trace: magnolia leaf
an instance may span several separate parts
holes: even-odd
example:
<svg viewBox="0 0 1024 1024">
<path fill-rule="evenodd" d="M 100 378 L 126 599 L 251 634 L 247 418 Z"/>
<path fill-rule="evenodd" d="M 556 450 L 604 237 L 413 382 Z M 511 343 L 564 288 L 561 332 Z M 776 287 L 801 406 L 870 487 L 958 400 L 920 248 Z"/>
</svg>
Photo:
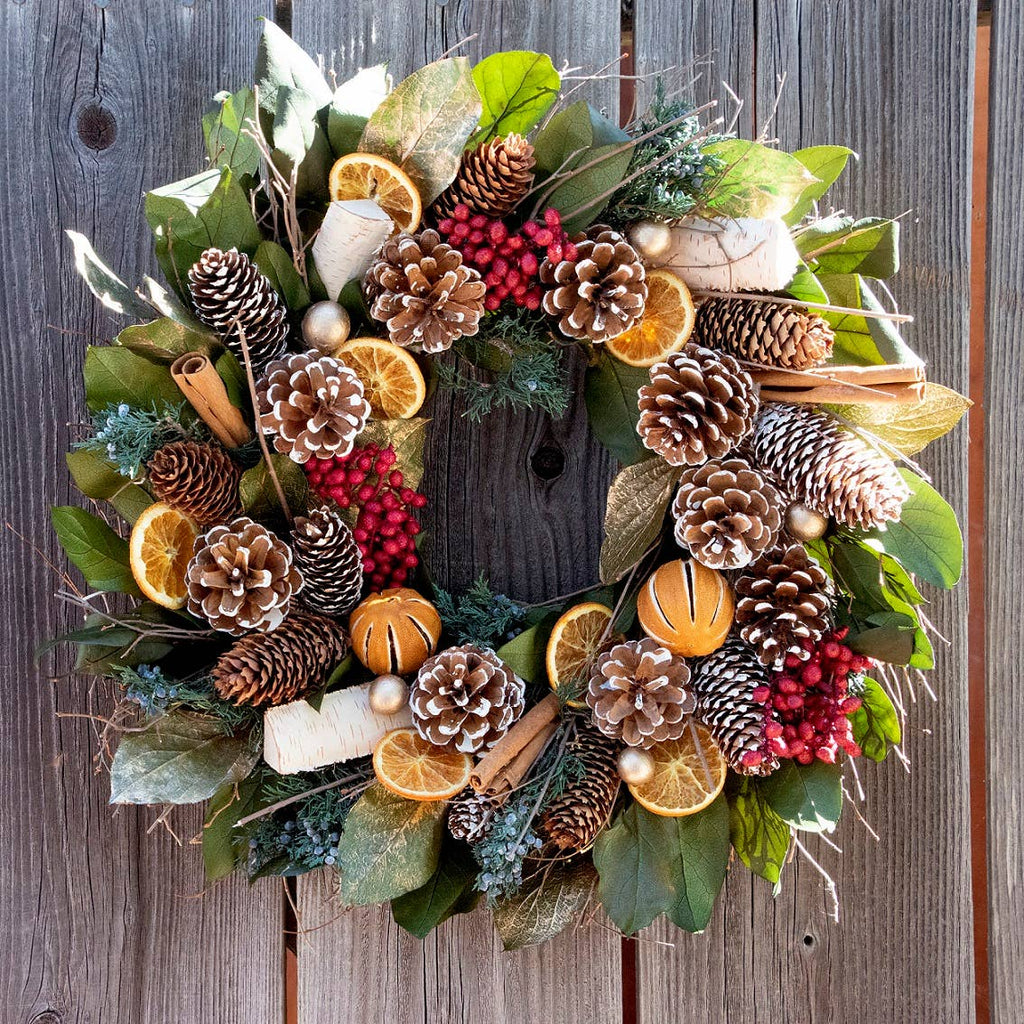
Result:
<svg viewBox="0 0 1024 1024">
<path fill-rule="evenodd" d="M 470 894 L 479 868 L 472 855 L 463 843 L 447 843 L 443 849 L 434 872 L 424 885 L 391 901 L 392 916 L 396 923 L 415 937 L 423 939 L 437 926 L 459 911 L 466 896 Z"/>
<path fill-rule="evenodd" d="M 52 525 L 69 559 L 82 573 L 90 587 L 95 590 L 138 594 L 139 592 L 129 565 L 128 544 L 97 516 L 75 506 L 58 506 L 51 510 Z"/>
<path fill-rule="evenodd" d="M 75 672 L 93 675 L 111 675 L 115 667 L 150 664 L 165 656 L 172 649 L 172 645 L 163 641 L 140 639 L 140 633 L 126 625 L 113 626 L 108 619 L 97 614 L 89 614 L 86 618 L 84 627 L 48 641 L 39 651 L 40 656 L 48 650 L 60 643 L 69 643 L 76 646 Z M 136 622 L 142 618 L 141 611 L 153 606 L 147 602 L 138 606 L 133 616 Z"/>
<path fill-rule="evenodd" d="M 550 628 L 545 629 L 542 623 L 538 623 L 525 630 L 499 648 L 495 653 L 517 676 L 529 683 L 536 682 L 544 677 L 544 662 L 547 640 L 550 633 Z"/>
<path fill-rule="evenodd" d="M 273 802 L 273 798 L 264 792 L 261 779 L 257 773 L 241 781 L 225 783 L 215 792 L 208 805 L 202 833 L 202 850 L 207 879 L 214 880 L 228 876 L 239 866 L 246 862 L 248 853 L 248 834 L 236 826 L 239 820 Z"/>
<path fill-rule="evenodd" d="M 142 284 L 137 292 L 143 300 L 150 304 L 161 316 L 168 318 L 195 332 L 208 335 L 212 339 L 216 339 L 216 335 L 196 318 L 180 298 L 147 274 L 142 280 Z"/>
<path fill-rule="evenodd" d="M 248 775 L 259 758 L 245 736 L 234 736 L 225 732 L 223 724 L 215 719 L 173 710 L 141 731 L 124 734 L 116 751 L 111 768 L 111 803 L 152 804 L 189 804 L 207 799 L 226 783 L 240 781 Z"/>
<path fill-rule="evenodd" d="M 132 524 L 144 510 L 153 504 L 154 500 L 146 490 L 119 473 L 115 465 L 89 450 L 79 449 L 66 454 L 66 464 L 77 487 L 87 497 L 108 502 L 127 521 Z"/>
<path fill-rule="evenodd" d="M 254 259 L 260 270 L 268 279 L 288 308 L 293 313 L 302 312 L 310 303 L 309 292 L 286 250 L 276 242 L 263 240 L 257 248 Z"/>
<path fill-rule="evenodd" d="M 107 308 L 119 314 L 140 319 L 148 319 L 152 314 L 152 308 L 113 272 L 97 255 L 88 239 L 82 233 L 66 230 L 66 234 L 73 245 L 75 268 L 86 283 L 90 291 Z"/>
<path fill-rule="evenodd" d="M 243 131 L 247 121 L 254 121 L 256 116 L 254 91 L 247 87 L 233 93 L 221 92 L 213 98 L 219 104 L 217 109 L 202 116 L 202 127 L 204 140 L 209 160 L 216 167 L 230 167 L 238 178 L 254 178 L 259 171 L 260 153 L 255 140 Z"/>
<path fill-rule="evenodd" d="M 359 436 L 359 444 L 373 443 L 385 447 L 389 445 L 394 446 L 397 459 L 396 466 L 404 475 L 403 485 L 414 489 L 418 487 L 424 472 L 424 454 L 427 427 L 430 419 L 422 417 L 414 417 L 406 419 L 380 420 L 370 420 Z"/>
<path fill-rule="evenodd" d="M 326 201 L 328 177 L 333 158 L 327 135 L 317 119 L 318 105 L 308 94 L 298 89 L 282 85 L 278 89 L 272 128 L 273 148 L 272 155 L 275 165 L 287 181 L 295 176 L 295 195 L 301 197 L 311 196 Z"/>
<path fill-rule="evenodd" d="M 790 844 L 790 826 L 773 811 L 761 791 L 757 789 L 749 778 L 744 778 L 729 799 L 730 821 L 730 840 L 738 856 L 751 872 L 774 884 L 778 884 Z"/>
<path fill-rule="evenodd" d="M 854 741 L 860 746 L 864 755 L 877 762 L 884 760 L 891 746 L 900 743 L 901 731 L 899 717 L 891 700 L 875 679 L 866 678 L 859 694 L 863 703 L 850 717 Z"/>
<path fill-rule="evenodd" d="M 810 270 L 802 260 L 793 278 L 787 285 L 784 291 L 787 296 L 806 302 L 825 304 L 829 303 L 829 297 L 814 274 Z"/>
<path fill-rule="evenodd" d="M 834 336 L 833 362 L 869 365 L 886 363 L 909 364 L 920 363 L 919 357 L 905 344 L 894 321 L 875 317 L 865 317 L 855 313 L 840 313 L 829 310 L 820 312 L 833 328 Z M 880 312 L 885 311 L 862 276 L 856 274 L 818 274 L 817 279 L 826 292 L 830 303 L 849 308 Z"/>
<path fill-rule="evenodd" d="M 740 139 L 725 139 L 707 144 L 704 151 L 716 154 L 724 160 L 726 168 L 713 182 L 706 200 L 706 206 L 720 216 L 765 218 L 786 216 L 809 186 L 819 181 L 798 158 L 780 150 L 770 148 L 759 143 Z"/>
<path fill-rule="evenodd" d="M 328 136 L 334 155 L 340 157 L 356 150 L 368 118 L 384 100 L 390 91 L 391 81 L 384 64 L 362 69 L 336 89 L 329 107 L 327 128 Z"/>
<path fill-rule="evenodd" d="M 481 101 L 474 84 L 467 57 L 457 57 L 435 61 L 410 75 L 381 103 L 367 121 L 359 145 L 359 150 L 383 156 L 402 167 L 417 186 L 426 207 L 453 181 L 459 168 L 465 144 L 477 125 L 481 109 Z"/>
<path fill-rule="evenodd" d="M 637 429 L 639 418 L 638 391 L 640 387 L 650 382 L 649 370 L 628 366 L 603 352 L 597 363 L 586 370 L 584 393 L 590 427 L 601 444 L 623 465 L 629 465 L 652 457 L 652 453 L 642 445 Z"/>
<path fill-rule="evenodd" d="M 557 98 L 562 83 L 549 55 L 530 51 L 507 51 L 491 54 L 473 67 L 473 78 L 482 101 L 482 110 L 479 128 L 470 141 L 478 145 L 499 136 L 505 137 L 511 133 L 527 134 L 547 113 Z"/>
<path fill-rule="evenodd" d="M 436 869 L 441 844 L 442 824 L 446 808 L 446 802 L 410 801 L 394 795 L 378 784 L 372 784 L 349 812 L 338 847 L 338 861 L 340 865 L 340 896 L 345 905 L 358 906 L 388 901 L 426 885 Z"/>
<path fill-rule="evenodd" d="M 549 940 L 569 926 L 586 907 L 597 881 L 597 875 L 592 865 L 584 862 L 577 865 L 560 864 L 527 880 L 515 895 L 496 904 L 493 910 L 494 923 L 506 951 L 516 950 Z"/>
<path fill-rule="evenodd" d="M 720 794 L 709 806 L 692 815 L 667 819 L 675 825 L 671 850 L 673 871 L 676 877 L 676 899 L 667 914 L 678 927 L 690 932 L 702 932 L 709 923 L 715 902 L 723 884 L 728 866 L 730 846 L 729 811 L 725 796 Z"/>
<path fill-rule="evenodd" d="M 775 813 L 784 821 L 798 830 L 817 832 L 832 832 L 838 822 L 842 806 L 841 772 L 838 766 L 817 760 L 808 765 L 802 765 L 792 760 L 783 760 L 779 768 L 766 777 L 755 780 L 755 785 Z"/>
<path fill-rule="evenodd" d="M 278 91 L 283 87 L 300 91 L 310 98 L 315 108 L 326 106 L 332 99 L 331 90 L 317 64 L 289 35 L 270 20 L 264 18 L 262 35 L 259 43 L 255 71 L 255 81 L 258 88 L 260 108 L 272 116 L 278 108 Z"/>
<path fill-rule="evenodd" d="M 145 324 L 126 328 L 116 337 L 116 344 L 152 362 L 169 366 L 180 356 L 196 350 L 208 356 L 216 349 L 220 350 L 221 344 L 215 335 L 202 329 L 196 330 L 169 318 L 161 318 Z M 184 400 L 179 391 L 178 405 Z"/>
<path fill-rule="evenodd" d="M 121 346 L 88 346 L 86 353 L 83 372 L 87 405 L 91 411 L 99 411 L 108 405 L 124 403 L 142 409 L 150 409 L 155 403 L 177 407 L 182 404 L 183 399 L 166 366 L 159 365 Z"/>
<path fill-rule="evenodd" d="M 600 553 L 600 578 L 603 583 L 613 583 L 630 571 L 660 534 L 666 510 L 682 471 L 659 458 L 652 458 L 625 468 L 617 475 L 608 493 L 604 525 L 605 536 Z"/>
<path fill-rule="evenodd" d="M 804 165 L 817 180 L 807 186 L 785 218 L 787 225 L 795 225 L 812 209 L 815 202 L 821 198 L 842 173 L 850 157 L 857 155 L 851 150 L 843 146 L 823 145 L 796 150 L 792 155 Z"/>
<path fill-rule="evenodd" d="M 899 269 L 899 222 L 885 218 L 866 218 L 855 221 L 852 217 L 828 216 L 808 225 L 796 239 L 798 248 L 805 261 L 817 272 L 829 274 L 857 274 L 876 279 L 883 279 L 893 276 Z"/>
<path fill-rule="evenodd" d="M 239 497 L 246 514 L 257 520 L 278 519 L 283 515 L 278 494 L 265 461 L 261 460 L 258 464 L 243 473 L 239 485 Z M 271 460 L 292 514 L 300 514 L 308 508 L 309 494 L 308 481 L 301 467 L 285 455 L 278 453 L 271 453 Z"/>
</svg>

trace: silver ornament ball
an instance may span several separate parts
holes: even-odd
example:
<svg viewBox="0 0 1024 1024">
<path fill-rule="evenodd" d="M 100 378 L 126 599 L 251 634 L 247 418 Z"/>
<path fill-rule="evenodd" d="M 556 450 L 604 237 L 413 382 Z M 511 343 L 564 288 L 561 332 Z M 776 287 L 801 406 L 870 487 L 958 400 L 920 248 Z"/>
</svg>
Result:
<svg viewBox="0 0 1024 1024">
<path fill-rule="evenodd" d="M 307 346 L 327 355 L 334 354 L 338 347 L 349 338 L 351 323 L 347 310 L 337 302 L 321 301 L 310 306 L 304 316 L 302 322 L 302 335 Z"/>
<path fill-rule="evenodd" d="M 795 503 L 787 509 L 785 525 L 786 529 L 794 539 L 803 542 L 819 539 L 825 534 L 829 524 L 828 518 L 801 503 Z"/>
<path fill-rule="evenodd" d="M 641 256 L 647 259 L 656 259 L 662 256 L 667 252 L 672 240 L 671 230 L 668 224 L 647 220 L 637 222 L 630 227 L 628 233 L 628 239 Z"/>
<path fill-rule="evenodd" d="M 370 707 L 375 713 L 389 716 L 397 714 L 408 703 L 409 695 L 409 688 L 401 677 L 391 674 L 384 674 L 375 678 L 370 685 L 368 695 Z"/>
<path fill-rule="evenodd" d="M 653 756 L 646 750 L 634 747 L 627 747 L 620 752 L 617 761 L 617 770 L 621 779 L 628 784 L 633 785 L 642 784 L 650 780 L 655 770 L 655 764 Z"/>
</svg>

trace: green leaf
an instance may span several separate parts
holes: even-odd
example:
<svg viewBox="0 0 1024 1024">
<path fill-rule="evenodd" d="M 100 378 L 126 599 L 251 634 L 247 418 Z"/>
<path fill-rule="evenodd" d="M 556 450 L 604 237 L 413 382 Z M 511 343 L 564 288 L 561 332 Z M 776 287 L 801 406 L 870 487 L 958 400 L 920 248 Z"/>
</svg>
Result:
<svg viewBox="0 0 1024 1024">
<path fill-rule="evenodd" d="M 331 90 L 316 62 L 278 26 L 268 19 L 264 19 L 262 34 L 258 48 L 255 75 L 261 109 L 272 115 L 277 110 L 279 89 L 286 88 L 296 90 L 307 95 L 317 108 L 325 106 L 332 100 Z"/>
<path fill-rule="evenodd" d="M 832 311 L 821 311 L 821 315 L 831 324 L 835 335 L 833 357 L 833 362 L 871 365 L 885 363 L 920 363 L 919 359 L 903 340 L 895 324 L 891 321 L 874 317 L 868 318 L 855 313 L 839 313 Z M 863 278 L 856 274 L 820 274 L 817 278 L 832 304 L 849 308 L 876 311 L 884 310 Z"/>
<path fill-rule="evenodd" d="M 80 233 L 67 229 L 66 234 L 73 245 L 75 268 L 84 280 L 92 294 L 107 308 L 119 314 L 140 319 L 147 319 L 153 315 L 152 307 L 131 288 L 120 279 L 97 255 L 88 239 Z"/>
<path fill-rule="evenodd" d="M 82 573 L 90 587 L 99 591 L 111 591 L 132 594 L 139 593 L 129 565 L 128 543 L 117 535 L 104 521 L 83 509 L 73 506 L 58 506 L 51 510 L 52 525 L 69 559 Z"/>
<path fill-rule="evenodd" d="M 828 274 L 857 274 L 883 280 L 892 276 L 899 270 L 899 223 L 888 218 L 866 218 L 855 221 L 852 217 L 828 216 L 809 225 L 796 237 L 797 247 L 806 262 L 817 272 Z"/>
<path fill-rule="evenodd" d="M 547 640 L 551 627 L 545 628 L 544 623 L 538 623 L 525 630 L 499 648 L 495 653 L 517 676 L 529 683 L 537 682 L 545 678 L 544 662 Z"/>
<path fill-rule="evenodd" d="M 719 215 L 729 217 L 785 217 L 809 187 L 819 181 L 798 158 L 780 150 L 770 148 L 759 143 L 740 139 L 725 139 L 704 145 L 704 151 L 718 155 L 726 162 L 726 168 L 712 184 L 706 200 L 706 206 Z"/>
<path fill-rule="evenodd" d="M 257 248 L 254 259 L 261 272 L 266 276 L 292 313 L 301 312 L 310 304 L 310 297 L 307 289 L 286 250 L 276 242 L 263 240 Z"/>
<path fill-rule="evenodd" d="M 209 798 L 224 784 L 241 780 L 249 774 L 258 758 L 245 736 L 228 735 L 218 720 L 174 710 L 156 720 L 142 731 L 124 734 L 115 754 L 111 768 L 111 803 L 152 804 L 182 804 L 195 803 Z"/>
<path fill-rule="evenodd" d="M 675 825 L 674 841 L 672 846 L 673 868 L 676 875 L 676 899 L 667 914 L 678 927 L 690 932 L 702 932 L 707 926 L 711 917 L 715 901 L 724 883 L 730 853 L 729 809 L 725 796 L 721 793 L 706 809 L 685 817 L 666 819 Z"/>
<path fill-rule="evenodd" d="M 410 75 L 378 106 L 367 122 L 358 149 L 386 157 L 403 168 L 419 189 L 425 206 L 433 202 L 454 178 L 460 165 L 463 148 L 477 125 L 481 109 L 481 101 L 474 84 L 467 57 L 458 57 L 434 61 Z"/>
<path fill-rule="evenodd" d="M 253 91 L 247 87 L 234 93 L 222 92 L 213 98 L 219 104 L 217 109 L 205 114 L 202 119 L 203 136 L 209 161 L 216 167 L 229 167 L 239 179 L 247 178 L 254 179 L 259 171 L 260 153 L 256 141 L 243 131 L 247 121 L 255 121 L 256 111 Z"/>
<path fill-rule="evenodd" d="M 276 519 L 281 517 L 282 511 L 274 484 L 265 462 L 261 460 L 258 464 L 243 473 L 239 485 L 239 496 L 245 513 L 256 520 Z M 300 514 L 308 507 L 309 495 L 308 483 L 302 468 L 285 455 L 278 453 L 271 453 L 271 460 L 292 514 Z"/>
<path fill-rule="evenodd" d="M 863 702 L 861 707 L 850 716 L 854 740 L 861 748 L 864 755 L 877 762 L 883 761 L 887 755 L 891 746 L 899 743 L 901 739 L 901 729 L 898 715 L 892 701 L 875 679 L 865 678 L 860 696 Z"/>
<path fill-rule="evenodd" d="M 426 885 L 437 867 L 446 804 L 442 802 L 409 801 L 390 793 L 378 784 L 372 784 L 349 812 L 338 847 L 341 898 L 348 905 L 365 905 L 390 900 Z"/>
<path fill-rule="evenodd" d="M 238 359 L 233 353 L 225 349 L 215 362 L 215 368 L 225 385 L 229 400 L 234 406 L 251 416 L 251 398 L 245 371 Z"/>
<path fill-rule="evenodd" d="M 262 781 L 257 775 L 252 775 L 237 783 L 229 782 L 221 786 L 213 795 L 207 809 L 202 834 L 202 850 L 207 879 L 214 880 L 228 876 L 239 866 L 245 864 L 248 853 L 248 837 L 245 831 L 235 827 L 238 821 L 272 802 L 263 792 Z"/>
<path fill-rule="evenodd" d="M 198 320 L 176 294 L 170 291 L 147 274 L 143 279 L 139 291 L 145 299 L 158 313 L 195 332 L 215 337 L 212 331 Z"/>
<path fill-rule="evenodd" d="M 821 198 L 842 173 L 845 168 L 850 156 L 857 156 L 852 150 L 841 146 L 824 145 L 797 150 L 792 155 L 803 164 L 817 180 L 806 187 L 784 219 L 788 226 L 796 225 L 812 208 L 815 202 Z"/>
<path fill-rule="evenodd" d="M 405 486 L 415 489 L 420 485 L 424 471 L 424 454 L 429 418 L 421 417 L 413 417 L 406 419 L 382 420 L 370 420 L 359 436 L 359 444 L 370 443 L 385 446 L 391 445 L 395 448 L 396 458 L 396 467 L 403 473 Z"/>
<path fill-rule="evenodd" d="M 473 67 L 473 78 L 482 101 L 482 111 L 479 128 L 470 141 L 474 144 L 484 143 L 498 136 L 504 137 L 511 133 L 527 134 L 547 113 L 557 98 L 561 85 L 560 77 L 548 55 L 529 51 L 506 51 L 492 54 Z"/>
<path fill-rule="evenodd" d="M 617 460 L 625 466 L 652 457 L 652 453 L 642 445 L 637 429 L 639 419 L 638 392 L 640 387 L 650 382 L 649 370 L 629 366 L 602 352 L 597 363 L 586 370 L 584 394 L 590 426 L 596 437 Z"/>
<path fill-rule="evenodd" d="M 680 476 L 680 470 L 659 458 L 653 458 L 625 467 L 615 478 L 608 493 L 604 525 L 605 536 L 600 553 L 600 578 L 603 583 L 612 583 L 628 573 L 660 535 L 666 511 Z"/>
<path fill-rule="evenodd" d="M 416 937 L 422 940 L 436 927 L 455 913 L 463 900 L 471 891 L 479 868 L 465 844 L 447 843 L 438 859 L 438 863 L 429 880 L 423 886 L 391 900 L 391 914 L 398 925 Z"/>
<path fill-rule="evenodd" d="M 80 449 L 66 454 L 66 463 L 76 486 L 85 496 L 98 500 L 107 500 L 125 520 L 133 524 L 141 513 L 155 502 L 147 491 L 120 474 L 114 465 L 91 451 Z"/>
<path fill-rule="evenodd" d="M 549 871 L 542 871 L 524 883 L 521 889 L 512 897 L 498 902 L 493 910 L 494 923 L 506 951 L 516 950 L 549 940 L 569 926 L 585 909 L 596 884 L 597 876 L 593 866 L 586 862 L 574 865 L 558 864 Z"/>
<path fill-rule="evenodd" d="M 798 830 L 817 832 L 832 832 L 838 822 L 842 806 L 841 771 L 838 766 L 817 760 L 808 765 L 802 765 L 792 760 L 784 760 L 779 768 L 766 777 L 756 780 L 755 785 L 775 813 L 784 821 Z"/>
<path fill-rule="evenodd" d="M 148 409 L 156 402 L 178 407 L 184 398 L 172 379 L 168 367 L 159 365 L 121 346 L 88 346 L 83 371 L 87 405 L 91 411 L 98 411 L 111 404 L 126 403 L 137 408 Z"/>
<path fill-rule="evenodd" d="M 827 304 L 829 301 L 829 297 L 815 275 L 811 272 L 807 265 L 801 262 L 796 273 L 784 290 L 785 294 L 800 301 Z"/>
<path fill-rule="evenodd" d="M 387 96 L 390 90 L 390 81 L 385 64 L 379 64 L 369 68 L 361 69 L 356 75 L 344 82 L 335 90 L 328 112 L 327 132 L 333 153 L 337 157 L 356 151 L 368 118 Z"/>
<path fill-rule="evenodd" d="M 333 157 L 328 137 L 317 118 L 319 103 L 306 93 L 298 89 L 283 85 L 277 90 L 277 105 L 273 116 L 272 131 L 273 146 L 272 155 L 275 165 L 287 181 L 295 174 L 295 195 L 299 197 L 310 196 L 322 201 L 328 199 L 327 184 Z"/>
<path fill-rule="evenodd" d="M 160 318 L 145 324 L 125 328 L 116 338 L 117 345 L 152 362 L 169 366 L 180 356 L 197 350 L 208 356 L 221 347 L 217 336 L 206 330 L 197 330 L 168 318 Z M 179 391 L 176 404 L 181 404 L 183 397 Z"/>
<path fill-rule="evenodd" d="M 790 842 L 790 827 L 770 806 L 764 796 L 749 778 L 744 778 L 729 799 L 730 821 L 730 840 L 737 854 L 750 871 L 773 884 L 778 884 L 788 851 Z"/>
</svg>

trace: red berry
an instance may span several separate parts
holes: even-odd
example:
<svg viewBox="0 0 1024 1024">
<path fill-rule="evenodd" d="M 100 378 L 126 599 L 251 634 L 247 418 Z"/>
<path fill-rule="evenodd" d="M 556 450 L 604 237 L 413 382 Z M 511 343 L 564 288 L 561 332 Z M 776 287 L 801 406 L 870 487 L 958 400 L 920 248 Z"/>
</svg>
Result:
<svg viewBox="0 0 1024 1024">
<path fill-rule="evenodd" d="M 469 220 L 470 216 L 470 210 L 468 205 L 464 203 L 456 204 L 453 214 L 455 220 L 461 222 L 465 222 Z"/>
<path fill-rule="evenodd" d="M 559 211 L 552 207 L 546 209 L 543 215 L 545 224 L 550 228 L 557 228 L 561 226 L 561 216 Z"/>
</svg>

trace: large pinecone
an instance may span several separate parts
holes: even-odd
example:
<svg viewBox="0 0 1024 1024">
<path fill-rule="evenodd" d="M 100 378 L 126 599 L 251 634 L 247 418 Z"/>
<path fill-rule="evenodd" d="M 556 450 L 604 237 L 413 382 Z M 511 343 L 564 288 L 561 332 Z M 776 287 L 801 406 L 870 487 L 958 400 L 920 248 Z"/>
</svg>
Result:
<svg viewBox="0 0 1024 1024">
<path fill-rule="evenodd" d="M 484 308 L 485 285 L 476 269 L 464 265 L 461 252 L 441 241 L 437 231 L 427 230 L 417 235 L 399 234 L 387 241 L 364 278 L 364 291 L 373 319 L 386 323 L 390 341 L 403 347 L 420 348 L 427 353 L 434 354 L 446 350 L 460 337 L 476 335 Z"/>
<path fill-rule="evenodd" d="M 149 483 L 154 496 L 170 505 L 201 525 L 219 523 L 241 512 L 238 489 L 242 469 L 220 446 L 194 441 L 177 441 L 163 446 L 156 451 L 148 463 Z"/>
<path fill-rule="evenodd" d="M 290 355 L 269 365 L 257 388 L 260 427 L 265 434 L 272 434 L 274 447 L 301 465 L 311 458 L 343 457 L 351 452 L 356 437 L 363 428 L 370 414 L 370 406 L 364 395 L 363 384 L 353 370 L 332 357 L 311 352 Z"/>
<path fill-rule="evenodd" d="M 472 844 L 482 838 L 489 827 L 495 811 L 501 802 L 491 797 L 476 793 L 472 788 L 468 788 L 453 798 L 449 805 L 447 824 L 449 833 L 455 838 Z"/>
<path fill-rule="evenodd" d="M 510 212 L 526 194 L 533 184 L 535 163 L 533 146 L 521 135 L 512 132 L 505 138 L 497 137 L 463 154 L 460 169 L 454 181 L 435 202 L 431 212 L 437 220 L 452 216 L 457 205 L 466 204 L 474 214 L 482 214 L 491 218 L 502 218 Z"/>
<path fill-rule="evenodd" d="M 586 701 L 592 712 L 593 722 L 601 732 L 630 746 L 650 747 L 657 743 L 681 737 L 685 726 L 685 716 L 693 709 L 693 698 L 689 689 L 690 671 L 683 659 L 670 653 L 649 638 L 618 644 L 599 656 L 590 678 Z"/>
<path fill-rule="evenodd" d="M 553 262 L 546 258 L 540 266 L 539 277 L 546 289 L 543 299 L 543 311 L 558 319 L 559 330 L 568 337 L 603 342 L 628 330 L 639 322 L 644 312 L 647 296 L 646 272 L 639 254 L 621 234 L 602 224 L 589 229 L 585 237 L 575 242 L 576 258 Z"/>
<path fill-rule="evenodd" d="M 582 726 L 569 750 L 582 762 L 583 776 L 568 783 L 561 795 L 548 806 L 541 819 L 541 829 L 552 844 L 561 850 L 579 852 L 589 847 L 607 822 L 618 791 L 620 781 L 616 764 L 617 744 L 592 727 Z"/>
<path fill-rule="evenodd" d="M 221 339 L 244 366 L 244 362 L 239 333 L 243 331 L 254 372 L 259 373 L 265 365 L 285 352 L 289 329 L 287 307 L 268 280 L 249 257 L 233 248 L 227 251 L 208 247 L 188 271 L 189 286 L 198 319 L 217 332 Z"/>
<path fill-rule="evenodd" d="M 214 629 L 236 635 L 254 630 L 265 632 L 278 628 L 289 611 L 291 599 L 303 586 L 302 574 L 294 565 L 289 547 L 260 524 L 244 515 L 228 523 L 215 526 L 196 539 L 193 556 L 186 572 L 189 612 L 207 620 Z"/>
<path fill-rule="evenodd" d="M 735 586 L 737 597 L 735 616 L 743 641 L 756 650 L 763 665 L 780 669 L 788 654 L 806 661 L 811 653 L 804 647 L 805 640 L 817 644 L 827 627 L 830 605 L 828 576 L 820 566 L 810 558 L 802 545 L 793 544 L 768 551 L 738 579 Z"/>
<path fill-rule="evenodd" d="M 750 449 L 756 462 L 773 474 L 784 487 L 807 506 L 852 528 L 870 530 L 900 517 L 903 503 L 909 495 L 909 489 L 891 461 L 855 434 L 844 429 L 828 414 L 808 407 L 781 403 L 765 404 L 757 419 L 750 443 Z"/>
<path fill-rule="evenodd" d="M 348 634 L 339 624 L 326 617 L 295 611 L 272 633 L 254 633 L 239 640 L 219 658 L 212 672 L 215 688 L 221 697 L 233 703 L 260 706 L 287 703 L 319 689 L 328 675 L 347 654 L 349 647 Z"/>
<path fill-rule="evenodd" d="M 521 715 L 525 707 L 525 684 L 490 650 L 469 644 L 447 649 L 428 659 L 420 669 L 409 696 L 415 727 L 424 738 L 438 746 L 452 746 L 465 753 L 474 753 L 491 748 Z"/>
<path fill-rule="evenodd" d="M 325 506 L 311 510 L 308 516 L 296 518 L 291 536 L 294 560 L 305 581 L 301 600 L 303 605 L 318 613 L 334 616 L 346 614 L 358 603 L 363 587 L 362 556 L 351 529 L 338 513 Z"/>
<path fill-rule="evenodd" d="M 758 399 L 753 381 L 732 356 L 690 343 L 650 369 L 650 382 L 639 389 L 640 418 L 637 428 L 644 446 L 656 452 L 673 466 L 699 465 L 711 458 L 722 458 L 751 430 L 758 407 Z"/>
<path fill-rule="evenodd" d="M 765 701 L 754 698 L 767 697 L 769 690 L 768 674 L 753 651 L 737 639 L 730 639 L 719 649 L 696 664 L 693 677 L 693 689 L 696 696 L 695 717 L 707 727 L 732 768 L 743 775 L 767 775 L 779 765 L 765 729 L 778 735 L 782 730 Z"/>
<path fill-rule="evenodd" d="M 803 370 L 809 369 L 827 360 L 831 354 L 834 336 L 831 326 L 822 317 L 794 306 L 754 300 L 709 298 L 702 302 L 697 310 L 693 340 L 702 345 L 727 352 L 741 359 L 769 366 Z"/>
<path fill-rule="evenodd" d="M 689 551 L 697 561 L 713 569 L 735 569 L 747 566 L 775 541 L 783 516 L 782 500 L 776 488 L 744 459 L 737 456 L 723 460 L 712 460 L 684 471 L 672 507 L 675 524 L 674 535 L 678 544 Z"/>
</svg>

